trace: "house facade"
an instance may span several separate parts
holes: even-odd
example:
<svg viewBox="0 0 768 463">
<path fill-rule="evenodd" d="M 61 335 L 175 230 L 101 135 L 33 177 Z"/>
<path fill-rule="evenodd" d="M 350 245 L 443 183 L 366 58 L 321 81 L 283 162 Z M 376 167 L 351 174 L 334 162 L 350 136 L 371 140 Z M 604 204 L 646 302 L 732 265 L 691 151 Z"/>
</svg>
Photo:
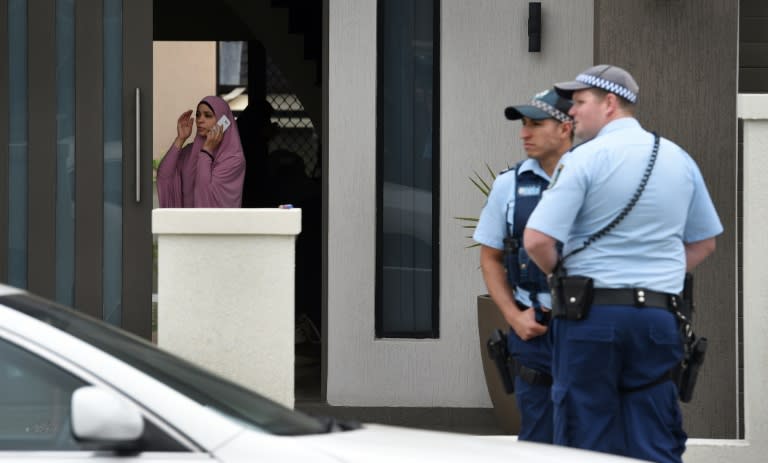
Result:
<svg viewBox="0 0 768 463">
<path fill-rule="evenodd" d="M 644 125 L 683 145 L 699 163 L 727 230 L 718 240 L 718 253 L 697 271 L 698 329 L 714 342 L 696 401 L 685 409 L 692 435 L 706 437 L 736 437 L 738 430 L 737 357 L 736 189 L 737 167 L 736 136 L 737 48 L 738 2 L 713 2 L 706 8 L 685 2 L 599 1 L 542 2 L 541 52 L 529 52 L 528 20 L 529 2 L 468 2 L 440 1 L 439 146 L 439 205 L 433 225 L 439 230 L 439 337 L 411 339 L 376 337 L 376 230 L 377 165 L 370 160 L 377 152 L 377 75 L 377 1 L 330 2 L 328 16 L 328 177 L 327 308 L 328 325 L 326 398 L 330 404 L 352 406 L 488 407 L 488 399 L 483 385 L 475 297 L 484 292 L 476 250 L 466 248 L 467 240 L 455 217 L 477 214 L 484 200 L 467 178 L 487 164 L 499 170 L 523 158 L 516 127 L 501 116 L 505 105 L 527 101 L 533 94 L 573 75 L 594 63 L 612 63 L 630 70 L 641 85 L 638 116 Z M 717 420 L 703 418 L 711 412 L 720 416 Z M 720 404 L 708 412 L 703 404 Z"/>
<path fill-rule="evenodd" d="M 321 400 L 338 407 L 441 408 L 486 413 L 491 406 L 481 365 L 483 339 L 477 330 L 477 296 L 485 292 L 477 255 L 457 217 L 477 216 L 485 200 L 467 177 L 506 168 L 524 157 L 515 125 L 503 118 L 503 107 L 518 103 L 596 63 L 613 63 L 631 71 L 641 86 L 638 117 L 644 126 L 681 144 L 699 164 L 725 228 L 715 255 L 696 271 L 697 330 L 711 341 L 695 401 L 683 408 L 691 437 L 738 440 L 744 437 L 741 253 L 741 171 L 737 94 L 766 92 L 763 25 L 768 13 L 758 0 L 540 0 L 541 22 L 530 22 L 531 2 L 515 0 L 431 0 L 427 1 L 323 0 L 320 18 L 320 54 L 306 59 L 297 51 L 311 48 L 286 13 L 296 2 L 223 1 L 215 13 L 196 1 L 146 0 L 1 0 L 0 64 L 0 234 L 0 280 L 70 304 L 147 337 L 151 331 L 151 232 L 152 162 L 153 40 L 259 40 L 291 78 L 321 139 L 322 235 L 321 279 L 322 351 Z"/>
</svg>

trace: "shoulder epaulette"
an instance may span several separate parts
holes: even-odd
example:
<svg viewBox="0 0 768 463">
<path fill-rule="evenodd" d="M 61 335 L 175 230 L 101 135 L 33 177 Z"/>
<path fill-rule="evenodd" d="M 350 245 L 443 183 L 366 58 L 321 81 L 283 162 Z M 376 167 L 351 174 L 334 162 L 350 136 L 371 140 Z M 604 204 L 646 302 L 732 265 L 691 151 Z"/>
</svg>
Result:
<svg viewBox="0 0 768 463">
<path fill-rule="evenodd" d="M 501 175 L 510 172 L 517 172 L 519 168 L 527 159 L 523 159 L 515 164 L 514 166 L 508 167 L 504 170 L 498 173 L 500 174 L 497 175 Z"/>
</svg>

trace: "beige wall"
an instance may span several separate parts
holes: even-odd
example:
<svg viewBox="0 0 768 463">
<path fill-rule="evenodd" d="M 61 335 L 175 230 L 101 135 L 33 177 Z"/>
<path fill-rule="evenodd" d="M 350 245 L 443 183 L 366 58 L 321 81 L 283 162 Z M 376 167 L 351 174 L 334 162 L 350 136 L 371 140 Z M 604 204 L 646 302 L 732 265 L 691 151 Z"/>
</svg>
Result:
<svg viewBox="0 0 768 463">
<path fill-rule="evenodd" d="M 593 0 L 542 1 L 543 19 L 542 53 L 528 53 L 527 20 L 529 2 L 520 0 L 442 0 L 441 10 L 440 277 L 440 338 L 431 340 L 374 339 L 375 262 L 376 146 L 376 0 L 329 0 L 328 155 L 328 325 L 327 400 L 331 405 L 370 406 L 485 407 L 491 406 L 485 386 L 477 328 L 476 296 L 486 292 L 479 270 L 478 249 L 467 249 L 466 232 L 453 217 L 478 214 L 485 200 L 466 178 L 475 170 L 482 170 L 486 162 L 498 171 L 524 156 L 516 134 L 519 126 L 503 119 L 505 105 L 527 102 L 533 94 L 573 75 L 592 63 Z"/>
<path fill-rule="evenodd" d="M 197 102 L 204 97 L 214 93 L 216 82 L 216 65 L 215 42 L 169 42 L 163 41 L 153 43 L 153 159 L 161 159 L 176 136 L 176 122 L 180 114 L 186 110 L 195 108 Z"/>
</svg>

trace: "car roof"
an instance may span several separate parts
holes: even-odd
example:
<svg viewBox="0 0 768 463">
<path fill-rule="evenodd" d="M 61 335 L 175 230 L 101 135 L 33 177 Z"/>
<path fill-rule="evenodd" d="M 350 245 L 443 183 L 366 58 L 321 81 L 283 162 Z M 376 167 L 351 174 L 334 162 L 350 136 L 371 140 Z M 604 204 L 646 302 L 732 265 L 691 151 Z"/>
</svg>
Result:
<svg viewBox="0 0 768 463">
<path fill-rule="evenodd" d="M 22 294 L 26 292 L 26 291 L 10 286 L 0 283 L 0 296 L 4 296 L 18 294 Z"/>
</svg>

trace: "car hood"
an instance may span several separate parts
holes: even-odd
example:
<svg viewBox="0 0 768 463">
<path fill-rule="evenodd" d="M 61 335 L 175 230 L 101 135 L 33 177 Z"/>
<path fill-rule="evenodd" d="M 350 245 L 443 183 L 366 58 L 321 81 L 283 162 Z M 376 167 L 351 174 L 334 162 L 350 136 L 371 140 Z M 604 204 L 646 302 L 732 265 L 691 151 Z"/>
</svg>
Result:
<svg viewBox="0 0 768 463">
<path fill-rule="evenodd" d="M 517 441 L 512 436 L 476 436 L 369 424 L 358 430 L 297 438 L 308 447 L 312 447 L 343 462 L 362 462 L 371 463 L 396 461 L 400 463 L 413 462 L 438 461 L 444 463 L 474 461 L 494 461 L 490 458 L 500 458 L 495 461 L 536 462 L 603 463 L 640 461 L 616 456 L 557 446 Z"/>
</svg>

